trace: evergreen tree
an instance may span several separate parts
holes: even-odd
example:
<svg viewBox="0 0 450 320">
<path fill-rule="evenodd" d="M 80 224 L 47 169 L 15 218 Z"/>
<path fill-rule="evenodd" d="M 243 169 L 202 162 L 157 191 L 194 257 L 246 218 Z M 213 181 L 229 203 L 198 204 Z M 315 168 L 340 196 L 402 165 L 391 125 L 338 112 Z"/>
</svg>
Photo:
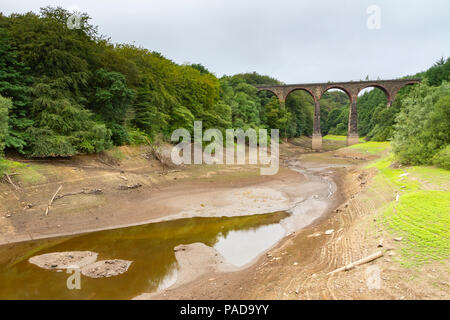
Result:
<svg viewBox="0 0 450 320">
<path fill-rule="evenodd" d="M 9 43 L 9 37 L 7 31 L 7 21 L 6 17 L 0 16 L 0 95 L 12 99 L 12 105 L 9 109 L 9 113 L 8 134 L 5 141 L 6 147 L 14 149 L 20 152 L 23 152 L 29 138 L 26 133 L 26 129 L 34 123 L 30 118 L 29 110 L 30 108 L 29 86 L 31 83 L 31 78 L 25 74 L 27 70 L 24 64 L 18 61 L 16 53 L 12 49 Z"/>
</svg>

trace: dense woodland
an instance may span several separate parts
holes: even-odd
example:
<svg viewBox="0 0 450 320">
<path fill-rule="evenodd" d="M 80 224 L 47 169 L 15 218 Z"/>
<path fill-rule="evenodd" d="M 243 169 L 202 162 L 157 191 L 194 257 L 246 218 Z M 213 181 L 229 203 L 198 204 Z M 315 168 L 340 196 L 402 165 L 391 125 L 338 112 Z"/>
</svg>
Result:
<svg viewBox="0 0 450 320">
<path fill-rule="evenodd" d="M 19 153 L 27 157 L 64 157 L 82 153 L 96 153 L 112 147 L 127 144 L 139 144 L 158 139 L 169 141 L 173 130 L 181 127 L 192 130 L 194 120 L 203 120 L 203 128 L 278 128 L 282 137 L 294 137 L 312 134 L 313 110 L 312 96 L 300 90 L 290 94 L 284 106 L 269 92 L 257 92 L 255 84 L 281 84 L 278 80 L 254 73 L 217 77 L 200 64 L 178 65 L 157 52 L 127 44 L 114 44 L 107 38 L 100 35 L 87 14 L 82 14 L 81 29 L 69 29 L 66 23 L 71 13 L 61 8 L 45 7 L 39 13 L 13 14 L 9 16 L 0 15 L 0 154 L 5 150 Z M 360 96 L 357 103 L 359 135 L 375 141 L 393 140 L 394 149 L 400 162 L 416 164 L 437 164 L 450 169 L 450 84 L 450 59 L 442 59 L 425 72 L 416 75 L 424 80 L 422 84 L 402 89 L 392 107 L 386 108 L 386 97 L 381 90 L 375 89 Z M 347 134 L 349 100 L 345 93 L 338 91 L 328 91 L 321 99 L 321 129 L 323 134 Z"/>
</svg>

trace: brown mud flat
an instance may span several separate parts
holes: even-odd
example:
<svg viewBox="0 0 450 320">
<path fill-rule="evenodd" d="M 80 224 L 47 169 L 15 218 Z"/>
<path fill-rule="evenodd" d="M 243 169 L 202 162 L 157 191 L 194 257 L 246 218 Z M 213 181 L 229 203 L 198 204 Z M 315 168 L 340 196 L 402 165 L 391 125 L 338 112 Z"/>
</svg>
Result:
<svg viewBox="0 0 450 320">
<path fill-rule="evenodd" d="M 362 170 L 363 158 L 338 152 L 303 154 L 309 151 L 291 144 L 283 144 L 281 148 L 281 160 L 284 165 L 276 176 L 260 176 L 258 168 L 253 166 L 216 166 L 205 168 L 200 166 L 170 170 L 161 167 L 159 163 L 140 156 L 141 150 L 122 149 L 126 158 L 112 165 L 91 157 L 83 157 L 56 165 L 43 164 L 39 169 L 46 174 L 46 182 L 39 185 L 18 184 L 22 191 L 14 191 L 7 185 L 0 185 L 1 198 L 0 213 L 7 212 L 10 216 L 0 218 L 0 244 L 108 229 L 145 223 L 198 216 L 221 216 L 229 212 L 239 215 L 283 210 L 299 200 L 298 186 L 306 182 L 305 175 L 287 168 L 292 160 L 299 160 L 306 168 L 327 170 L 337 187 L 337 191 L 327 213 L 307 227 L 289 235 L 246 268 L 217 268 L 212 261 L 209 268 L 193 276 L 188 267 L 183 281 L 158 293 L 138 297 L 156 299 L 431 299 L 449 299 L 447 265 L 430 264 L 419 270 L 406 270 L 393 260 L 393 256 L 400 253 L 398 247 L 387 238 L 383 247 L 384 257 L 349 271 L 328 275 L 330 271 L 367 256 L 378 250 L 379 237 L 372 222 L 377 219 L 377 209 L 387 201 L 392 201 L 393 195 L 372 196 L 368 191 L 373 170 Z M 62 193 L 77 192 L 81 190 L 100 189 L 104 192 L 99 195 L 80 194 L 56 200 L 47 217 L 43 213 L 48 201 L 59 185 L 63 185 Z M 381 271 L 382 289 L 369 289 L 367 285 L 367 266 L 375 266 Z M 308 198 L 320 192 L 325 196 L 326 190 L 320 191 L 311 186 Z M 139 184 L 143 187 L 120 190 L 120 185 L 131 186 Z M 262 205 L 268 196 L 273 194 L 277 195 Z M 435 278 L 445 279 L 436 286 Z"/>
<path fill-rule="evenodd" d="M 288 236 L 251 266 L 245 269 L 234 272 L 223 272 L 211 271 L 186 284 L 167 289 L 157 294 L 141 295 L 136 299 L 241 299 L 245 300 L 262 299 L 334 299 L 345 300 L 360 299 L 364 300 L 381 299 L 401 300 L 406 299 L 450 299 L 449 280 L 449 260 L 442 263 L 430 263 L 416 269 L 402 267 L 394 258 L 400 254 L 401 246 L 392 239 L 384 238 L 382 247 L 379 246 L 383 230 L 378 230 L 374 223 L 379 217 L 377 211 L 383 203 L 394 200 L 394 195 L 374 195 L 369 183 L 375 174 L 374 170 L 364 170 L 359 166 L 354 166 L 340 173 L 340 177 L 335 180 L 343 198 L 340 206 L 311 225 Z M 350 270 L 331 274 L 330 272 L 382 250 L 384 257 Z M 375 288 L 370 286 L 370 279 L 374 269 L 379 272 L 381 284 Z"/>
<path fill-rule="evenodd" d="M 0 244 L 62 236 L 190 217 L 244 215 L 272 212 L 288 209 L 297 192 L 295 186 L 303 180 L 302 175 L 282 167 L 278 174 L 273 176 L 261 176 L 257 166 L 192 166 L 181 168 L 165 168 L 156 160 L 144 158 L 141 151 L 124 147 L 125 159 L 120 160 L 120 166 L 106 165 L 105 160 L 90 156 L 77 157 L 69 161 L 49 162 L 44 161 L 33 163 L 33 167 L 45 178 L 43 183 L 29 185 L 19 180 L 15 182 L 21 189 L 17 191 L 6 183 L 0 184 Z M 46 217 L 45 212 L 49 201 L 59 186 L 63 186 L 60 192 L 52 205 Z"/>
</svg>

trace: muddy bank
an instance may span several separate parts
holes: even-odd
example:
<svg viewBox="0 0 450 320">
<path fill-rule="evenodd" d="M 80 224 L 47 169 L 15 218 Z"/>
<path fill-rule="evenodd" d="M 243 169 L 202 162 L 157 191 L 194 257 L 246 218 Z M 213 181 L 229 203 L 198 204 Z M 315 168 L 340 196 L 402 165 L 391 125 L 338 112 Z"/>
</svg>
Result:
<svg viewBox="0 0 450 320">
<path fill-rule="evenodd" d="M 264 297 L 271 299 L 280 299 L 287 298 L 283 295 L 273 295 L 274 288 L 279 288 L 275 278 L 281 278 L 287 281 L 305 265 L 310 263 L 314 264 L 322 262 L 316 260 L 316 253 L 323 253 L 323 244 L 333 240 L 337 232 L 342 232 L 342 228 L 338 228 L 334 222 L 335 213 L 343 210 L 335 208 L 347 207 L 348 190 L 356 190 L 359 185 L 348 182 L 348 167 L 321 164 L 317 166 L 312 163 L 307 164 L 290 161 L 289 165 L 291 169 L 300 172 L 311 180 L 327 182 L 319 195 L 313 195 L 308 199 L 303 199 L 291 210 L 297 212 L 298 221 L 294 215 L 285 219 L 279 224 L 290 231 L 271 248 L 243 267 L 232 270 L 220 270 L 214 269 L 204 270 L 203 274 L 195 277 L 194 281 L 178 283 L 159 292 L 139 295 L 136 299 L 152 299 L 156 300 L 175 299 L 260 299 Z M 329 199 L 317 206 L 315 200 Z M 189 272 L 186 266 L 184 272 Z M 291 287 L 284 283 L 281 285 Z M 191 268 L 190 272 L 195 272 Z"/>
<path fill-rule="evenodd" d="M 231 272 L 240 269 L 226 262 L 225 258 L 213 248 L 202 243 L 195 243 L 187 245 L 181 245 L 174 248 L 176 258 L 178 266 L 177 269 L 176 282 L 169 287 L 172 289 L 187 283 L 194 281 L 201 276 L 213 272 Z M 156 292 L 155 293 L 143 294 L 133 298 L 136 300 L 147 300 L 160 293 Z"/>
<path fill-rule="evenodd" d="M 69 204 L 65 204 L 65 198 L 54 204 L 54 208 L 47 217 L 40 212 L 30 212 L 10 217 L 0 217 L 3 231 L 0 237 L 0 244 L 10 243 L 83 233 L 178 219 L 193 217 L 205 217 L 238 216 L 290 210 L 298 203 L 314 196 L 325 196 L 324 185 L 325 181 L 310 181 L 304 174 L 287 169 L 281 169 L 277 175 L 264 177 L 258 176 L 253 176 L 242 179 L 232 179 L 228 181 L 212 178 L 207 181 L 181 181 L 156 188 L 142 188 L 114 195 L 114 199 L 106 191 L 104 195 L 82 195 L 78 197 L 92 199 L 99 196 L 103 199 L 101 205 L 92 209 L 74 211 L 70 208 L 71 212 L 64 212 Z"/>
<path fill-rule="evenodd" d="M 173 285 L 159 292 L 143 294 L 135 298 L 138 299 L 164 299 L 171 296 L 172 292 L 183 286 L 189 286 L 195 279 L 209 277 L 209 282 L 214 281 L 215 277 L 219 274 L 244 270 L 259 262 L 263 253 L 283 243 L 286 236 L 295 234 L 295 232 L 308 226 L 325 219 L 326 214 L 331 212 L 331 209 L 337 205 L 342 198 L 337 192 L 337 184 L 334 180 L 340 175 L 337 172 L 340 166 L 326 165 L 306 165 L 296 160 L 291 160 L 285 163 L 291 170 L 300 174 L 304 177 L 304 181 L 298 184 L 296 188 L 297 192 L 292 204 L 287 211 L 292 214 L 281 221 L 279 227 L 284 230 L 281 237 L 272 243 L 271 247 L 259 252 L 255 258 L 240 266 L 235 264 L 231 264 L 231 259 L 228 260 L 216 251 L 217 245 L 213 248 L 183 247 L 184 250 L 188 249 L 188 260 L 184 254 L 177 256 L 179 266 L 178 271 L 181 275 Z M 193 262 L 201 258 L 210 259 L 204 263 L 204 267 Z M 226 262 L 234 267 L 222 268 L 223 264 Z M 272 233 L 277 231 L 269 231 L 268 237 Z M 242 243 L 245 243 L 245 239 L 242 239 Z M 231 251 L 236 248 L 230 248 Z"/>
<path fill-rule="evenodd" d="M 147 192 L 129 192 L 126 204 L 114 201 L 116 211 L 108 212 L 112 218 L 122 207 L 128 209 L 118 217 L 125 219 L 125 212 L 133 218 L 132 208 L 147 218 L 158 207 L 160 216 L 153 218 L 169 221 L 124 228 L 98 232 L 62 239 L 56 238 L 29 243 L 10 245 L 13 250 L 28 252 L 35 249 L 25 249 L 30 245 L 44 248 L 42 253 L 82 250 L 99 252 L 102 260 L 113 260 L 116 256 L 134 262 L 128 272 L 109 279 L 99 287 L 95 282 L 87 281 L 88 291 L 78 292 L 67 292 L 64 281 L 55 280 L 53 275 L 34 270 L 28 273 L 32 279 L 14 279 L 18 269 L 26 268 L 20 255 L 4 266 L 6 288 L 0 291 L 0 296 L 20 295 L 30 291 L 49 297 L 83 298 L 87 296 L 97 297 L 130 299 L 146 292 L 159 292 L 163 294 L 177 288 L 196 283 L 197 279 L 214 274 L 207 279 L 218 279 L 224 274 L 234 274 L 246 270 L 259 263 L 265 252 L 279 246 L 289 234 L 325 218 L 324 214 L 328 213 L 340 201 L 334 180 L 341 168 L 330 166 L 308 166 L 303 163 L 286 163 L 290 168 L 283 169 L 278 175 L 262 179 L 258 177 L 241 181 L 234 180 L 220 183 L 208 181 L 207 184 L 217 188 L 207 188 L 199 183 L 180 183 L 158 190 L 146 198 Z M 172 250 L 182 244 L 203 242 L 202 246 L 192 251 Z M 17 280 L 24 286 L 24 293 L 8 291 L 8 282 L 13 289 Z M 42 281 L 52 281 L 59 284 L 50 292 L 41 286 Z M 281 210 L 271 214 L 265 214 L 264 211 Z M 116 291 L 126 285 L 128 290 Z M 160 293 L 151 298 L 160 298 Z M 65 276 L 58 272 L 57 277 Z M 162 203 L 157 199 L 166 199 Z M 11 252 L 8 248 L 4 253 Z"/>
</svg>

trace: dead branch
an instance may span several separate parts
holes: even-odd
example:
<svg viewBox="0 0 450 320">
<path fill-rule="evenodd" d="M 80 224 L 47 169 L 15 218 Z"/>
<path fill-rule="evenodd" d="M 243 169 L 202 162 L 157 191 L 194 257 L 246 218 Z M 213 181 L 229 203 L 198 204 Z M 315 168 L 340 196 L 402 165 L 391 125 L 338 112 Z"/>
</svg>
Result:
<svg viewBox="0 0 450 320">
<path fill-rule="evenodd" d="M 141 184 L 137 183 L 139 184 L 129 185 L 125 185 L 127 186 L 121 185 L 119 186 L 119 190 L 137 189 L 138 188 L 142 187 L 142 184 Z"/>
<path fill-rule="evenodd" d="M 54 201 L 58 200 L 65 197 L 70 196 L 82 194 L 88 195 L 95 194 L 102 194 L 103 192 L 103 190 L 101 189 L 92 189 L 90 190 L 84 190 L 77 192 L 73 192 L 59 195 L 55 197 Z"/>
<path fill-rule="evenodd" d="M 16 185 L 14 184 L 12 180 L 10 175 L 6 173 L 4 173 L 4 175 L 9 183 L 13 186 L 16 191 L 18 191 L 21 189 Z"/>
<path fill-rule="evenodd" d="M 162 153 L 159 146 L 155 144 L 152 144 L 148 138 L 146 137 L 144 137 L 148 144 L 150 148 L 150 152 L 153 157 L 160 162 L 164 171 L 169 166 Z"/>
<path fill-rule="evenodd" d="M 346 271 L 350 270 L 359 265 L 361 265 L 372 261 L 378 259 L 378 258 L 383 256 L 383 255 L 382 251 L 377 251 L 377 252 L 364 258 L 351 263 L 343 267 L 337 269 L 328 273 L 328 275 L 336 273 L 342 271 Z"/>
<path fill-rule="evenodd" d="M 55 193 L 49 202 L 48 206 L 47 207 L 45 212 L 45 216 L 47 216 L 51 206 L 52 206 L 53 202 L 54 202 L 55 198 L 59 192 L 62 188 L 62 185 L 60 185 L 60 186 Z"/>
</svg>

